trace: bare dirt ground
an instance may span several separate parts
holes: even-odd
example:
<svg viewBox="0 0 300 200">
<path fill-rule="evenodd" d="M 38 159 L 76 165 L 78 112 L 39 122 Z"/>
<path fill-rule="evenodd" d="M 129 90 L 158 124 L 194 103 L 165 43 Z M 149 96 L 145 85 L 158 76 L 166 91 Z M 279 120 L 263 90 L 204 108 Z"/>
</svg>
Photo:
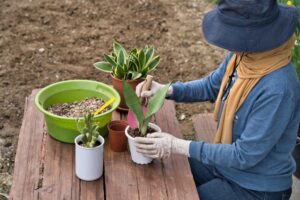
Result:
<svg viewBox="0 0 300 200">
<path fill-rule="evenodd" d="M 224 51 L 206 44 L 201 33 L 200 26 L 204 13 L 212 8 L 212 4 L 204 0 L 191 0 L 187 1 L 173 0 L 22 0 L 0 0 L 0 150 L 0 193 L 8 193 L 10 188 L 19 129 L 21 125 L 25 98 L 35 88 L 40 88 L 54 82 L 70 79 L 88 79 L 100 81 L 111 84 L 109 75 L 98 71 L 91 66 L 94 62 L 102 59 L 103 54 L 110 51 L 113 41 L 117 40 L 127 48 L 136 47 L 141 47 L 147 44 L 154 45 L 162 59 L 158 69 L 154 72 L 155 80 L 165 83 L 172 80 L 186 81 L 201 78 L 217 67 L 224 57 Z M 182 132 L 188 136 L 194 135 L 190 117 L 195 113 L 212 111 L 212 106 L 205 103 L 196 104 L 177 104 L 177 114 L 182 126 Z"/>
</svg>

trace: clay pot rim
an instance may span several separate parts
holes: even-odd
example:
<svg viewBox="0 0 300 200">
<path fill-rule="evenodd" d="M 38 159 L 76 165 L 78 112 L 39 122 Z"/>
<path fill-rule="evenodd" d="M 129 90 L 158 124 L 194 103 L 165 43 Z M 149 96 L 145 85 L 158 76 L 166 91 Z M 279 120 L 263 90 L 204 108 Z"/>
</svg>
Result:
<svg viewBox="0 0 300 200">
<path fill-rule="evenodd" d="M 128 126 L 128 122 L 125 120 L 114 120 L 112 121 L 107 124 L 107 128 L 108 128 L 110 134 L 113 130 L 114 133 L 120 133 L 124 132 L 127 126 Z M 111 129 L 111 125 L 124 125 L 124 130 L 117 130 Z"/>
<path fill-rule="evenodd" d="M 140 77 L 140 78 L 132 80 L 125 80 L 130 83 L 131 82 L 140 81 L 141 80 L 145 80 L 145 78 L 144 77 Z M 111 73 L 110 76 L 114 79 L 120 82 L 124 81 L 123 80 L 116 77 Z"/>
</svg>

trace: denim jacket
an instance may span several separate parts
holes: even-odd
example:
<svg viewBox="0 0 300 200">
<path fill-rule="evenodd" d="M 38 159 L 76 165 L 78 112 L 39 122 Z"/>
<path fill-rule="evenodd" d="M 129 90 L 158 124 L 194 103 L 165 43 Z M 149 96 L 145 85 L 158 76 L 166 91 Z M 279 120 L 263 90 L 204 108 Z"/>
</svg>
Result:
<svg viewBox="0 0 300 200">
<path fill-rule="evenodd" d="M 191 142 L 189 152 L 191 157 L 196 159 L 206 164 L 214 166 L 223 176 L 245 188 L 260 191 L 266 191 L 273 192 L 287 190 L 292 184 L 292 174 L 295 169 L 295 162 L 292 157 L 291 152 L 295 145 L 297 132 L 300 120 L 300 85 L 293 64 L 289 64 L 263 77 L 251 91 L 243 104 L 236 113 L 233 126 L 233 140 L 232 144 L 211 144 L 200 141 L 195 141 Z M 173 89 L 173 94 L 168 98 L 180 102 L 190 102 L 209 101 L 214 102 L 217 97 L 227 64 L 233 53 L 229 53 L 224 61 L 218 68 L 205 78 L 184 83 L 178 82 L 172 85 Z"/>
</svg>

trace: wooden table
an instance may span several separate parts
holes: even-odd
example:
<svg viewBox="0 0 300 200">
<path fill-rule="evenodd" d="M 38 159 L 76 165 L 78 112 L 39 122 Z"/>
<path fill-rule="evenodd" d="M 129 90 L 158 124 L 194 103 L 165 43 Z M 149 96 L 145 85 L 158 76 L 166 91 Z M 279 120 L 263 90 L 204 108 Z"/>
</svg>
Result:
<svg viewBox="0 0 300 200">
<path fill-rule="evenodd" d="M 167 159 L 161 160 L 157 159 L 148 165 L 138 165 L 132 162 L 130 156 L 129 152 L 119 153 L 111 152 L 108 141 L 106 141 L 104 153 L 104 174 L 99 180 L 91 182 L 80 181 L 75 175 L 74 162 L 74 145 L 59 142 L 49 136 L 45 127 L 43 116 L 36 108 L 34 104 L 34 98 L 38 90 L 34 90 L 30 96 L 26 99 L 25 111 L 22 126 L 20 132 L 13 177 L 13 183 L 10 195 L 10 199 L 32 200 L 37 199 L 45 200 L 49 199 L 53 200 L 86 199 L 91 200 L 95 199 L 126 200 L 146 199 L 153 200 L 168 199 L 177 200 L 189 200 L 198 199 L 197 193 L 186 156 L 173 155 Z M 174 103 L 171 101 L 166 101 L 163 108 L 154 117 L 155 122 L 161 127 L 163 131 L 171 133 L 178 137 L 181 137 L 179 124 L 176 118 Z M 121 119 L 126 116 L 117 112 L 113 112 L 113 119 Z"/>
</svg>

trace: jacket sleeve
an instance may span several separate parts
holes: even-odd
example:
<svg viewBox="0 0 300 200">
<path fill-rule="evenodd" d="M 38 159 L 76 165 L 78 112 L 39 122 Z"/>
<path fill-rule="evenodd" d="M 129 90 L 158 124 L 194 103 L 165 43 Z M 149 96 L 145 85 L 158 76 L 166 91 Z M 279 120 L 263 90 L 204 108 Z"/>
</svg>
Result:
<svg viewBox="0 0 300 200">
<path fill-rule="evenodd" d="M 262 97 L 255 102 L 254 107 L 249 116 L 249 119 L 245 128 L 241 135 L 241 137 L 231 144 L 210 144 L 203 142 L 192 142 L 190 146 L 190 157 L 194 158 L 207 164 L 223 166 L 241 169 L 247 169 L 254 166 L 266 157 L 282 136 L 293 114 L 295 107 L 295 103 L 289 95 L 278 94 L 268 95 Z"/>
<path fill-rule="evenodd" d="M 174 100 L 178 102 L 190 102 L 205 101 L 209 101 L 213 102 L 216 100 L 222 80 L 225 73 L 226 67 L 228 62 L 232 55 L 232 53 L 229 53 L 223 63 L 214 71 L 211 74 L 204 78 L 199 80 L 190 81 L 185 83 L 179 82 L 174 83 L 176 84 L 172 84 L 173 90 L 173 94 L 167 98 Z"/>
</svg>

